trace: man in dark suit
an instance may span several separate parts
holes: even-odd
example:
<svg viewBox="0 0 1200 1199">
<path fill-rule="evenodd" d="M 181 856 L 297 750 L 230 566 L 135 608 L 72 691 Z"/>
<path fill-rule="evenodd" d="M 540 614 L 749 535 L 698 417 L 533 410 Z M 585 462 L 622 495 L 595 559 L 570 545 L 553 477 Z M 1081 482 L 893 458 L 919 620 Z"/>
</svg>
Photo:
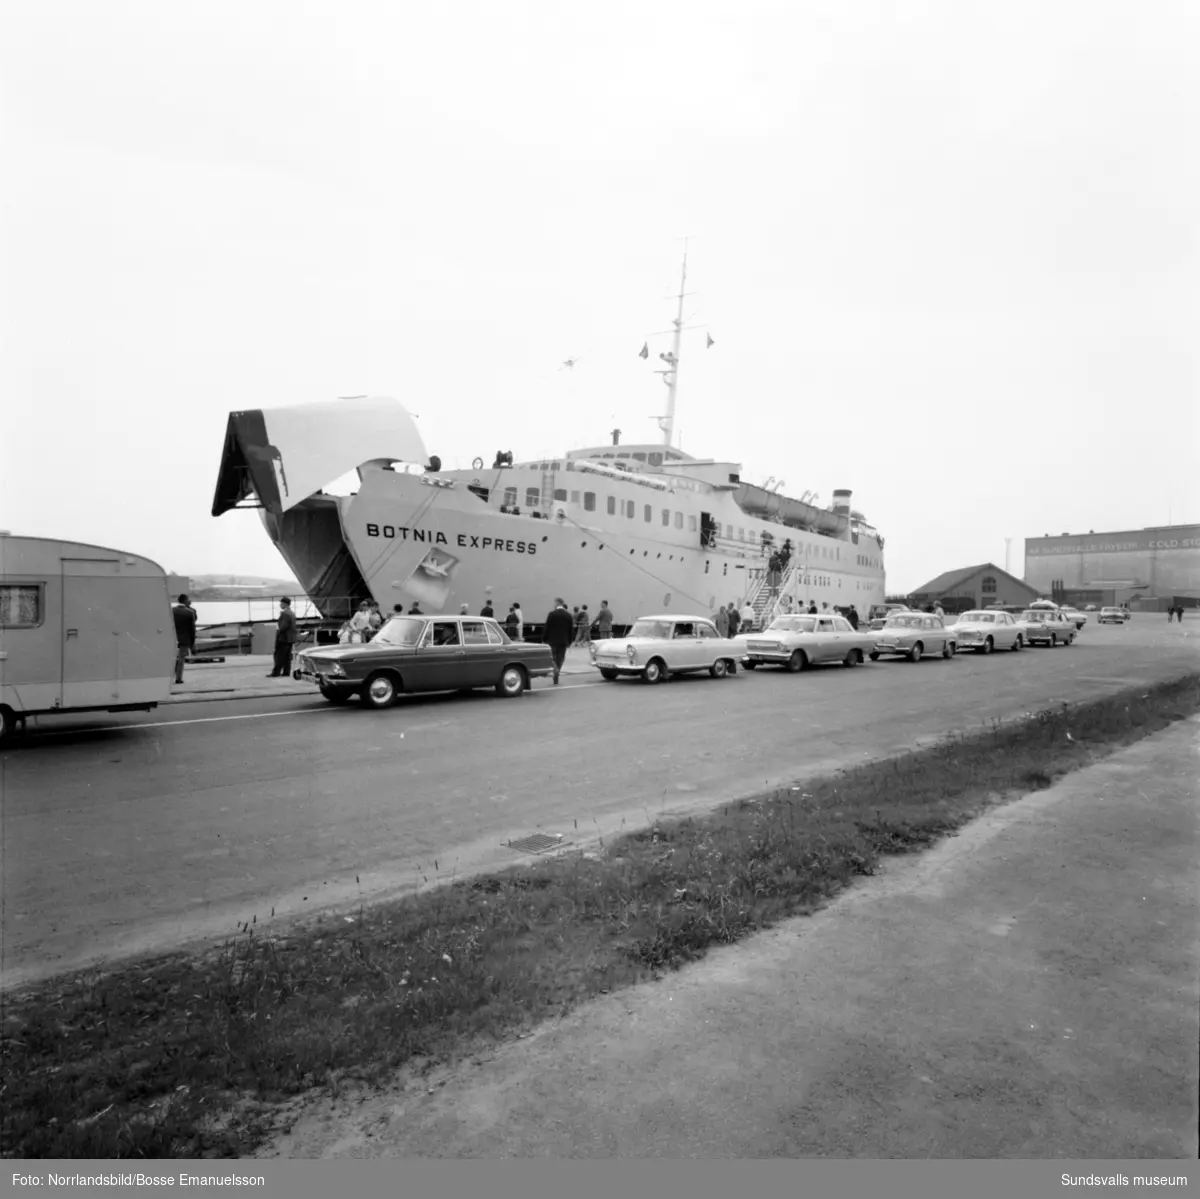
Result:
<svg viewBox="0 0 1200 1199">
<path fill-rule="evenodd" d="M 551 648 L 554 665 L 553 681 L 557 686 L 564 662 L 566 652 L 576 635 L 575 622 L 563 599 L 558 597 L 555 602 L 556 606 L 548 615 L 545 622 L 544 641 Z"/>
<path fill-rule="evenodd" d="M 280 613 L 277 624 L 273 671 L 266 677 L 282 677 L 289 676 L 291 672 L 292 647 L 296 637 L 296 617 L 291 608 L 290 598 L 283 598 L 280 602 Z"/>
<path fill-rule="evenodd" d="M 175 672 L 175 684 L 182 684 L 184 664 L 187 658 L 194 650 L 196 633 L 197 615 L 196 610 L 190 606 L 188 596 L 182 593 L 178 598 L 178 604 L 172 609 L 177 639 L 177 654 Z"/>
</svg>

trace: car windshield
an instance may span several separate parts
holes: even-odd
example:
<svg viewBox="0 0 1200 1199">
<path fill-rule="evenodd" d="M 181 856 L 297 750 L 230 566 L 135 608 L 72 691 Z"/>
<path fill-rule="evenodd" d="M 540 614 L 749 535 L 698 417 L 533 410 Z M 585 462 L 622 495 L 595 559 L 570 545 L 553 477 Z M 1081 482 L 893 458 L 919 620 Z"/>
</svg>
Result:
<svg viewBox="0 0 1200 1199">
<path fill-rule="evenodd" d="M 776 618 L 769 626 L 767 631 L 812 633 L 816 627 L 816 619 L 811 617 L 785 616 Z"/>
<path fill-rule="evenodd" d="M 1044 610 L 1028 610 L 1022 614 L 1022 619 L 1026 621 L 1043 622 L 1048 619 L 1051 614 Z"/>
<path fill-rule="evenodd" d="M 388 620 L 372 640 L 370 644 L 377 645 L 382 644 L 402 646 L 417 644 L 426 623 L 421 617 L 395 616 Z"/>
<path fill-rule="evenodd" d="M 960 615 L 958 619 L 960 623 L 995 623 L 996 618 L 994 613 L 981 612 L 967 612 Z"/>
<path fill-rule="evenodd" d="M 903 614 L 896 614 L 887 619 L 885 627 L 892 628 L 920 628 L 920 617 Z"/>
<path fill-rule="evenodd" d="M 640 619 L 635 622 L 627 636 L 634 638 L 646 638 L 663 639 L 670 638 L 672 630 L 670 621 Z"/>
</svg>

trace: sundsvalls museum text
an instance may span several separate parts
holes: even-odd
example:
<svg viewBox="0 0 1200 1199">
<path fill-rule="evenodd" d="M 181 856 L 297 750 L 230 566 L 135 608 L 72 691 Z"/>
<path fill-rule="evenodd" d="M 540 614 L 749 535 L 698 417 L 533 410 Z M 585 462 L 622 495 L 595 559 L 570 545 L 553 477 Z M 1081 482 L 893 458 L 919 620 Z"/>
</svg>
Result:
<svg viewBox="0 0 1200 1199">
<path fill-rule="evenodd" d="M 80 1186 L 161 1186 L 174 1187 L 265 1186 L 265 1176 L 215 1175 L 203 1175 L 184 1173 L 157 1176 L 143 1173 L 108 1173 L 95 1175 L 81 1174 L 64 1175 L 51 1172 L 46 1175 L 13 1173 L 12 1186 L 53 1187 Z"/>
<path fill-rule="evenodd" d="M 436 545 L 449 545 L 450 541 L 445 533 L 439 531 L 412 529 L 405 527 L 368 523 L 365 528 L 369 537 L 397 538 L 408 540 L 411 532 L 413 542 L 424 542 Z M 464 534 L 456 535 L 456 545 L 461 548 L 478 548 L 535 555 L 537 551 L 536 543 Z"/>
</svg>

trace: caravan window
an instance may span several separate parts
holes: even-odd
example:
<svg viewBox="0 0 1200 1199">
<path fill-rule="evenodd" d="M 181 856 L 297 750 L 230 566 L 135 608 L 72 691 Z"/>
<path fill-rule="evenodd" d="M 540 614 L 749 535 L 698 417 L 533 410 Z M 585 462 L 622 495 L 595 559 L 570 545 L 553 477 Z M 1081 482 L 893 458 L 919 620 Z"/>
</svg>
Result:
<svg viewBox="0 0 1200 1199">
<path fill-rule="evenodd" d="M 44 617 L 43 584 L 0 585 L 0 627 L 10 628 L 17 627 L 35 627 L 41 624 Z"/>
</svg>

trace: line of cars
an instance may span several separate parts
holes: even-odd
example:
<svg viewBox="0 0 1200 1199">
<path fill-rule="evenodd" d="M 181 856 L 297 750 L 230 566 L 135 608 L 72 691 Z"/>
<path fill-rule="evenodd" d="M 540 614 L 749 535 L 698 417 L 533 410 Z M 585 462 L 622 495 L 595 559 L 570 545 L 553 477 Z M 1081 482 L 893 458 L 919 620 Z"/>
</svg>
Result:
<svg viewBox="0 0 1200 1199">
<path fill-rule="evenodd" d="M 780 615 L 763 631 L 724 638 L 708 617 L 673 614 L 640 617 L 625 636 L 591 643 L 591 658 L 605 682 L 633 676 L 653 685 L 675 675 L 705 672 L 718 679 L 744 668 L 774 665 L 792 673 L 828 663 L 852 667 L 890 656 L 917 662 L 931 655 L 949 659 L 959 652 L 1019 651 L 1027 645 L 1072 645 L 1088 617 L 1043 601 L 1017 615 L 1001 609 L 979 609 L 952 618 L 895 607 L 880 621 L 856 630 L 845 617 L 833 613 Z M 344 704 L 357 694 L 365 707 L 387 708 L 404 693 L 492 688 L 503 698 L 520 697 L 533 679 L 554 673 L 553 657 L 548 645 L 512 641 L 496 620 L 480 617 L 400 614 L 390 619 L 369 644 L 305 649 L 297 656 L 295 678 L 311 680 L 330 703 Z"/>
</svg>

